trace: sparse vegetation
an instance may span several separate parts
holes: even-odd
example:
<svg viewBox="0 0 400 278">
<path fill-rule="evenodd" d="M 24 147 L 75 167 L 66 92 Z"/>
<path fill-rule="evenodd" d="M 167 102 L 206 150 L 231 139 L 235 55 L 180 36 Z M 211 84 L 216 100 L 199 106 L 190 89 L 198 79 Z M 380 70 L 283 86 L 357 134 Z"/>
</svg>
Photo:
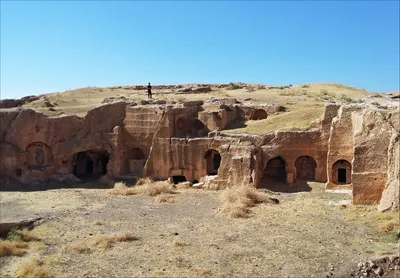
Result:
<svg viewBox="0 0 400 278">
<path fill-rule="evenodd" d="M 21 265 L 16 273 L 16 276 L 20 278 L 49 278 L 53 277 L 49 271 L 44 265 L 42 261 L 35 259 L 33 259 L 27 262 L 26 262 Z"/>
<path fill-rule="evenodd" d="M 40 239 L 32 233 L 33 232 L 26 229 L 22 230 L 16 229 L 12 229 L 7 235 L 7 240 L 14 241 L 30 242 L 33 241 L 39 241 Z"/>
<path fill-rule="evenodd" d="M 153 196 L 160 195 L 158 194 L 163 194 L 174 193 L 174 189 L 172 185 L 165 181 L 161 181 L 157 182 L 149 183 L 138 185 L 137 185 L 133 188 L 132 188 L 135 193 L 140 195 Z"/>
<path fill-rule="evenodd" d="M 92 251 L 90 248 L 83 243 L 75 243 L 68 245 L 65 247 L 65 251 L 70 252 L 80 253 L 80 254 L 84 253 L 88 253 Z"/>
<path fill-rule="evenodd" d="M 229 86 L 225 89 L 228 90 L 236 90 L 241 88 L 239 85 L 233 82 L 231 82 L 230 84 L 229 82 Z"/>
<path fill-rule="evenodd" d="M 26 248 L 28 248 L 28 244 L 24 242 L 13 241 L 9 240 L 0 240 L 0 257 L 15 256 L 21 256 L 25 254 L 26 252 Z"/>
<path fill-rule="evenodd" d="M 109 190 L 109 194 L 114 195 L 138 195 L 155 196 L 161 194 L 173 193 L 174 191 L 173 185 L 172 185 L 165 181 L 154 182 L 151 180 L 147 180 L 148 183 L 144 183 L 145 181 L 139 180 L 137 184 L 133 187 L 127 187 L 124 182 L 119 182 L 115 183 L 113 189 Z"/>
<path fill-rule="evenodd" d="M 120 234 L 116 234 L 109 236 L 99 236 L 95 238 L 92 244 L 97 247 L 107 249 L 112 247 L 115 243 L 124 242 L 129 242 L 138 240 L 138 238 L 129 233 L 118 233 Z"/>
<path fill-rule="evenodd" d="M 268 195 L 264 193 L 258 191 L 254 188 L 247 186 L 235 186 L 226 189 L 221 192 L 221 199 L 223 203 L 220 212 L 225 215 L 234 218 L 244 218 L 248 217 L 251 212 L 250 207 L 252 207 L 256 204 L 261 203 L 272 202 Z"/>
</svg>

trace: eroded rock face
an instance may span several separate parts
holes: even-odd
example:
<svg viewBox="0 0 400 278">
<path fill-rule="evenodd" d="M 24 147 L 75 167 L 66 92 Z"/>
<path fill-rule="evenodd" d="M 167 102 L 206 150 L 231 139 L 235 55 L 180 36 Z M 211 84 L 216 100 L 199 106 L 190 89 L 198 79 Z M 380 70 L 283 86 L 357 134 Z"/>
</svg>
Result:
<svg viewBox="0 0 400 278">
<path fill-rule="evenodd" d="M 399 132 L 398 109 L 384 117 L 380 112 L 359 106 L 341 106 L 337 104 L 327 104 L 323 120 L 315 123 L 315 128 L 307 131 L 283 131 L 262 135 L 234 135 L 222 131 L 228 127 L 247 120 L 258 120 L 280 111 L 280 107 L 270 104 L 243 104 L 232 98 L 220 99 L 214 98 L 208 101 L 186 101 L 180 104 L 172 104 L 162 101 L 131 105 L 125 100 L 112 99 L 109 103 L 89 111 L 83 119 L 73 115 L 47 117 L 30 109 L 10 109 L 0 110 L 1 132 L 0 152 L 1 179 L 16 179 L 25 183 L 49 180 L 74 181 L 84 180 L 88 177 L 97 178 L 103 175 L 113 178 L 132 177 L 151 177 L 155 179 L 168 179 L 174 182 L 188 181 L 194 184 L 204 180 L 205 187 L 223 188 L 228 186 L 243 185 L 268 188 L 272 185 L 277 185 L 278 190 L 295 188 L 289 184 L 298 184 L 306 186 L 304 190 L 311 190 L 307 185 L 307 181 L 327 182 L 327 188 L 339 188 L 353 189 L 353 203 L 358 204 L 380 204 L 380 209 L 398 208 L 399 190 Z"/>
</svg>

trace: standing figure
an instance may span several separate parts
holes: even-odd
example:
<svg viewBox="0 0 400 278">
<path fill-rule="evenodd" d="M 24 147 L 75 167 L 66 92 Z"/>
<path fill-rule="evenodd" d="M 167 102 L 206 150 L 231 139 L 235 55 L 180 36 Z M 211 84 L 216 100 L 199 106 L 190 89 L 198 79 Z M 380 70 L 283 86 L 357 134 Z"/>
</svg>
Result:
<svg viewBox="0 0 400 278">
<path fill-rule="evenodd" d="M 152 95 L 150 82 L 149 82 L 147 87 L 148 97 L 150 99 L 152 99 Z"/>
</svg>

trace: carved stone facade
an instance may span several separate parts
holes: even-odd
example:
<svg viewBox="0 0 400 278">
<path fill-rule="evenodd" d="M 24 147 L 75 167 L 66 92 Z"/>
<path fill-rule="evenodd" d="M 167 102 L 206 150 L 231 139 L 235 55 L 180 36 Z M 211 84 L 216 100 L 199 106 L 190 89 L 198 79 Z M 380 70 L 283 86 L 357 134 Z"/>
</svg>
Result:
<svg viewBox="0 0 400 278">
<path fill-rule="evenodd" d="M 392 165 L 396 155 L 394 148 L 398 132 L 394 127 L 396 117 L 383 115 L 377 111 L 358 106 L 341 106 L 333 103 L 326 106 L 325 113 L 319 127 L 305 131 L 280 131 L 263 135 L 235 135 L 222 131 L 237 121 L 260 120 L 279 112 L 282 108 L 273 104 L 255 105 L 242 104 L 233 99 L 208 101 L 205 105 L 202 101 L 187 101 L 180 105 L 128 105 L 122 102 L 107 104 L 89 111 L 83 119 L 73 115 L 47 117 L 30 109 L 14 110 L 0 110 L 1 128 L 0 159 L 1 179 L 16 179 L 22 182 L 43 181 L 54 175 L 73 174 L 81 178 L 107 176 L 112 178 L 135 177 L 151 177 L 155 179 L 170 179 L 176 182 L 183 180 L 194 182 L 203 180 L 208 176 L 214 176 L 210 183 L 220 187 L 236 185 L 247 185 L 257 187 L 268 187 L 272 182 L 283 188 L 293 183 L 310 181 L 325 182 L 327 189 L 353 189 L 353 198 L 355 204 L 378 204 L 384 190 L 390 195 L 398 178 L 394 173 Z"/>
</svg>

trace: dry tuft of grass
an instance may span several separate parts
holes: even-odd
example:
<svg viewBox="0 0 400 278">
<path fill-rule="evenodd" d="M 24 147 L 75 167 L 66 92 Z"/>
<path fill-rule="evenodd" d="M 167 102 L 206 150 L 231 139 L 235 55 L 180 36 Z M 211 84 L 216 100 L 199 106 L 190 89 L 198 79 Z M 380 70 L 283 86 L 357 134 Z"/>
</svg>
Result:
<svg viewBox="0 0 400 278">
<path fill-rule="evenodd" d="M 156 202 L 154 203 L 173 203 L 175 201 L 173 196 L 164 194 L 161 194 L 156 196 L 154 201 Z"/>
<path fill-rule="evenodd" d="M 15 230 L 11 230 L 7 235 L 7 239 L 13 241 L 21 241 L 25 242 L 40 241 L 40 238 L 35 235 L 34 232 L 31 231 L 26 229 L 22 230 L 14 229 Z"/>
<path fill-rule="evenodd" d="M 54 276 L 49 272 L 49 270 L 44 267 L 43 262 L 35 259 L 32 260 L 27 262 L 26 262 L 20 266 L 16 273 L 16 276 L 20 278 L 50 278 Z"/>
<path fill-rule="evenodd" d="M 25 250 L 28 246 L 28 244 L 24 242 L 13 241 L 9 240 L 0 240 L 0 257 L 15 256 L 21 256 L 25 254 L 26 252 L 26 250 Z"/>
<path fill-rule="evenodd" d="M 168 182 L 164 181 L 155 182 L 150 179 L 146 180 L 152 182 L 148 183 L 143 183 L 137 184 L 133 187 L 127 187 L 125 183 L 121 182 L 115 183 L 113 189 L 109 190 L 108 194 L 117 195 L 138 195 L 155 196 L 161 194 L 173 193 L 174 191 L 173 185 L 169 184 Z"/>
<path fill-rule="evenodd" d="M 94 246 L 106 249 L 111 248 L 115 243 L 122 242 L 129 242 L 133 241 L 138 240 L 138 238 L 129 233 L 120 233 L 115 235 L 107 236 L 100 236 L 94 239 L 93 244 Z"/>
<path fill-rule="evenodd" d="M 149 177 L 145 177 L 147 178 L 139 178 L 136 183 L 136 185 L 140 185 L 149 184 L 155 182 Z"/>
<path fill-rule="evenodd" d="M 126 195 L 124 196 L 130 195 L 134 195 L 135 193 L 133 189 L 134 188 L 129 187 L 128 188 L 124 182 L 119 182 L 115 183 L 113 188 L 107 192 L 112 195 Z"/>
<path fill-rule="evenodd" d="M 83 253 L 88 253 L 92 251 L 89 247 L 82 243 L 75 243 L 65 246 L 64 250 L 68 252 L 73 252 L 82 254 Z"/>
<path fill-rule="evenodd" d="M 158 182 L 154 182 L 140 185 L 136 185 L 133 189 L 134 193 L 139 195 L 154 196 L 161 194 L 169 194 L 174 193 L 174 189 L 172 185 L 165 181 L 162 181 Z"/>
<path fill-rule="evenodd" d="M 176 190 L 177 189 L 187 189 L 192 188 L 191 183 L 187 182 L 182 182 L 175 185 Z"/>
<path fill-rule="evenodd" d="M 221 199 L 223 203 L 220 213 L 224 215 L 228 216 L 232 218 L 244 218 L 249 217 L 251 212 L 250 208 L 259 203 L 276 203 L 267 194 L 257 191 L 255 188 L 247 186 L 233 186 L 222 191 L 221 195 Z"/>
</svg>

